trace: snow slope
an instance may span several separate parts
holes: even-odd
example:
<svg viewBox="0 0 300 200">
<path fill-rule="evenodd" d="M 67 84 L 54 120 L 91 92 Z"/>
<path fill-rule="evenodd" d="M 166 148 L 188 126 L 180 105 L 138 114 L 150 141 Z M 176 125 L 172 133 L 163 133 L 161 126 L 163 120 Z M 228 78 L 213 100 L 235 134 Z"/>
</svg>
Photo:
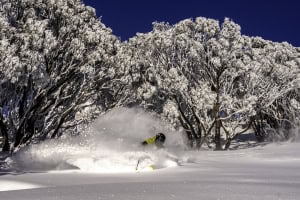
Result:
<svg viewBox="0 0 300 200">
<path fill-rule="evenodd" d="M 45 200 L 63 199 L 68 200 L 80 199 L 84 200 L 95 199 L 139 200 L 194 199 L 254 200 L 273 200 L 277 199 L 292 200 L 300 199 L 300 158 L 298 142 L 290 143 L 290 142 L 256 146 L 257 147 L 218 152 L 205 150 L 201 151 L 185 151 L 180 141 L 180 133 L 170 132 L 162 125 L 149 115 L 136 110 L 124 110 L 116 111 L 98 121 L 80 138 L 66 138 L 60 142 L 49 142 L 29 148 L 14 157 L 10 162 L 12 168 L 0 171 L 0 199 Z M 164 131 L 170 139 L 172 133 L 175 139 L 168 141 L 165 149 L 145 148 L 139 146 L 139 142 L 145 137 L 149 136 L 156 131 Z M 137 160 L 143 158 L 143 166 L 154 165 L 155 171 L 135 171 Z M 152 126 L 157 127 L 154 131 Z"/>
<path fill-rule="evenodd" d="M 281 199 L 286 200 L 299 199 L 300 193 L 300 168 L 299 143 L 281 143 L 250 149 L 238 150 L 231 152 L 190 152 L 182 156 L 182 162 L 180 167 L 159 169 L 151 172 L 135 173 L 87 173 L 79 170 L 67 171 L 56 171 L 45 173 L 8 173 L 0 177 L 0 187 L 6 186 L 0 193 L 2 199 L 8 199 L 13 200 L 18 199 L 31 200 L 40 199 L 47 200 L 62 199 L 66 200 L 81 199 L 120 199 L 124 200 L 143 199 L 176 199 L 180 200 L 185 199 L 221 199 L 236 200 L 241 199 L 246 200 L 255 199 L 270 200 Z M 27 183 L 23 189 L 15 186 L 7 186 L 8 183 Z M 33 189 L 28 189 L 30 184 Z"/>
</svg>

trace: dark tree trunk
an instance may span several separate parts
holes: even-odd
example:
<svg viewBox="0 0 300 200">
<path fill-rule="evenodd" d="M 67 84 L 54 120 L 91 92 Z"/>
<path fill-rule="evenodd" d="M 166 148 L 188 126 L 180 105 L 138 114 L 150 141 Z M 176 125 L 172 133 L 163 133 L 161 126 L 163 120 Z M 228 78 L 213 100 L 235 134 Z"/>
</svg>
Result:
<svg viewBox="0 0 300 200">
<path fill-rule="evenodd" d="M 187 134 L 189 145 L 193 148 L 195 143 L 197 143 L 197 135 L 192 123 L 186 115 L 181 105 L 181 103 L 178 98 L 179 97 L 174 96 L 174 98 L 177 104 L 179 111 L 181 115 L 180 114 L 179 120 L 183 128 L 185 128 Z"/>
<path fill-rule="evenodd" d="M 7 127 L 6 126 L 2 120 L 0 120 L 0 128 L 4 141 L 3 140 L 4 146 L 3 144 L 2 150 L 3 152 L 7 152 L 10 151 L 10 146 L 9 142 L 8 137 Z"/>
<path fill-rule="evenodd" d="M 222 125 L 220 119 L 220 80 L 221 74 L 225 71 L 221 69 L 217 74 L 216 83 L 216 94 L 217 94 L 215 106 L 215 112 L 214 110 L 215 118 L 215 139 L 214 137 L 215 143 L 215 150 L 222 150 L 221 137 L 221 127 Z"/>
<path fill-rule="evenodd" d="M 215 141 L 215 146 L 216 144 L 215 150 L 222 150 L 221 139 L 221 122 L 219 118 L 217 120 L 216 118 L 215 131 L 215 139 L 214 137 Z"/>
<path fill-rule="evenodd" d="M 263 116 L 260 112 L 258 116 L 253 122 L 253 128 L 255 132 L 255 136 L 258 142 L 264 142 L 265 140 L 266 135 L 265 132 L 264 124 L 263 120 Z"/>
<path fill-rule="evenodd" d="M 214 139 L 215 145 L 215 150 L 222 150 L 221 137 L 221 129 L 220 112 L 220 105 L 219 101 L 220 102 L 219 94 L 218 90 L 219 92 L 219 85 L 217 91 L 218 92 L 217 95 L 217 101 L 215 105 L 215 112 L 214 110 L 215 116 L 215 135 Z"/>
</svg>

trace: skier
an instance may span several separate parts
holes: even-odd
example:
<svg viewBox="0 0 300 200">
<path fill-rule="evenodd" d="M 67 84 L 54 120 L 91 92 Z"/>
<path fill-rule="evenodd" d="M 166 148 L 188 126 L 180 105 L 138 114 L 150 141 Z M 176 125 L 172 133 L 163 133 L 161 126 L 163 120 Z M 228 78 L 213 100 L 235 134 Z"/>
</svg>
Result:
<svg viewBox="0 0 300 200">
<path fill-rule="evenodd" d="M 143 147 L 144 146 L 149 145 L 154 145 L 159 148 L 163 148 L 164 147 L 165 139 L 166 141 L 166 137 L 163 133 L 159 133 L 154 136 L 149 138 L 142 142 Z"/>
</svg>

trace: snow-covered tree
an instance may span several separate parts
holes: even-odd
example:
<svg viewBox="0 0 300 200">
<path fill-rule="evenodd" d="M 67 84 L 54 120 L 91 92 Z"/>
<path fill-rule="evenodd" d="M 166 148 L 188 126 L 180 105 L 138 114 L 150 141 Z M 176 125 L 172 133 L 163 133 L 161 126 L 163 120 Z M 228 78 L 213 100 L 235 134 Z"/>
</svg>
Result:
<svg viewBox="0 0 300 200">
<path fill-rule="evenodd" d="M 79 125 L 92 118 L 98 113 L 108 109 L 115 104 L 114 92 L 118 91 L 118 79 L 120 74 L 114 60 L 119 46 L 119 40 L 112 35 L 112 31 L 104 26 L 97 18 L 93 8 L 83 5 L 80 0 L 5 0 L 0 2 L 0 42 L 1 59 L 0 63 L 1 89 L 0 93 L 1 121 L 1 132 L 7 132 L 15 148 L 33 141 L 48 138 L 56 138 L 69 131 L 75 133 Z"/>
<path fill-rule="evenodd" d="M 180 125 L 184 128 L 190 141 L 199 147 L 210 138 L 216 149 L 229 148 L 231 141 L 248 129 L 255 121 L 257 117 L 258 106 L 262 95 L 270 104 L 262 104 L 266 108 L 273 104 L 274 94 L 283 97 L 283 88 L 295 91 L 290 85 L 298 85 L 296 75 L 284 80 L 294 80 L 289 84 L 285 81 L 278 81 L 282 88 L 276 91 L 262 84 L 269 82 L 260 66 L 265 66 L 266 55 L 259 52 L 255 44 L 256 39 L 242 36 L 240 32 L 240 26 L 226 18 L 220 26 L 218 21 L 200 17 L 195 20 L 186 19 L 172 26 L 167 23 L 154 23 L 152 32 L 145 34 L 139 34 L 135 37 L 130 39 L 126 48 L 127 55 L 125 60 L 129 76 L 128 80 L 135 92 L 132 98 L 135 103 L 164 116 L 176 126 Z M 297 68 L 295 57 L 296 48 L 290 47 L 294 53 L 293 57 L 294 61 L 288 65 Z M 270 59 L 276 60 L 275 54 L 269 53 Z M 274 66 L 279 70 L 283 70 L 283 66 Z M 273 67 L 270 62 L 267 67 Z"/>
<path fill-rule="evenodd" d="M 285 134 L 288 134 L 288 129 L 296 126 L 299 118 L 299 107 L 297 106 L 299 103 L 299 89 L 300 81 L 299 77 L 300 67 L 299 57 L 300 59 L 299 49 L 293 47 L 287 43 L 276 43 L 256 37 L 251 39 L 251 43 L 254 61 L 251 74 L 249 72 L 250 79 L 250 83 L 257 83 L 252 91 L 255 96 L 257 96 L 256 109 L 257 114 L 254 126 L 258 139 L 263 140 L 266 136 L 266 131 L 276 133 L 276 135 L 280 134 L 284 130 Z"/>
<path fill-rule="evenodd" d="M 154 29 L 151 33 L 145 34 L 139 34 L 128 42 L 127 59 L 126 65 L 128 70 L 129 80 L 134 90 L 133 105 L 137 104 L 142 106 L 149 110 L 154 111 L 164 116 L 175 125 L 186 116 L 180 114 L 178 110 L 177 105 L 181 107 L 181 103 L 176 102 L 180 96 L 187 96 L 182 94 L 186 91 L 189 83 L 183 71 L 189 65 L 193 65 L 192 60 L 197 59 L 195 54 L 188 53 L 199 48 L 196 47 L 187 39 L 185 34 L 179 28 L 175 31 L 168 23 L 153 23 Z M 191 138 L 196 139 L 200 132 L 194 131 L 187 135 Z"/>
<path fill-rule="evenodd" d="M 237 53 L 234 48 L 232 43 L 236 42 L 238 47 L 238 38 L 225 38 L 225 36 L 231 37 L 237 35 L 241 37 L 234 24 L 227 20 L 223 23 L 223 29 L 221 30 L 217 21 L 203 18 L 197 18 L 195 22 L 189 19 L 180 22 L 172 26 L 165 23 L 155 23 L 153 32 L 146 34 L 141 34 L 130 40 L 129 43 L 135 50 L 135 64 L 130 66 L 130 74 L 133 80 L 139 86 L 137 90 L 137 97 L 141 99 L 141 103 L 148 108 L 154 107 L 156 109 L 160 108 L 159 112 L 163 113 L 169 120 L 181 125 L 185 130 L 190 141 L 200 147 L 207 135 L 211 133 L 212 128 L 218 123 L 220 116 L 215 113 L 220 113 L 224 102 L 226 98 L 228 99 L 225 88 L 221 88 L 223 83 L 228 88 L 236 81 L 235 77 L 228 77 L 233 75 L 228 72 L 226 77 L 224 74 L 225 83 L 221 77 L 224 71 L 232 65 L 237 62 L 233 54 Z M 224 100 L 221 101 L 221 95 Z"/>
</svg>

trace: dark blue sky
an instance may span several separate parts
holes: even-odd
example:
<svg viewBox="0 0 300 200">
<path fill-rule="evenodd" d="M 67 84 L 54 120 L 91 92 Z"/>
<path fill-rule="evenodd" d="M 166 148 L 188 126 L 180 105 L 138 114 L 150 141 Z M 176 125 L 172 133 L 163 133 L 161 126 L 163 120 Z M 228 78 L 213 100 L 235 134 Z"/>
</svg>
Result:
<svg viewBox="0 0 300 200">
<path fill-rule="evenodd" d="M 148 32 L 152 30 L 152 21 L 166 21 L 173 24 L 183 19 L 190 18 L 195 18 L 200 16 L 217 19 L 223 21 L 224 17 L 228 17 L 237 23 L 241 25 L 243 34 L 250 36 L 260 36 L 266 39 L 280 42 L 287 41 L 295 46 L 300 47 L 300 0 L 233 0 L 229 1 L 223 0 L 137 0 L 82 0 L 85 4 L 96 8 L 97 15 L 102 17 L 102 22 L 113 30 L 114 34 L 118 36 L 123 40 L 127 40 L 128 38 L 133 36 L 138 32 Z"/>
</svg>

